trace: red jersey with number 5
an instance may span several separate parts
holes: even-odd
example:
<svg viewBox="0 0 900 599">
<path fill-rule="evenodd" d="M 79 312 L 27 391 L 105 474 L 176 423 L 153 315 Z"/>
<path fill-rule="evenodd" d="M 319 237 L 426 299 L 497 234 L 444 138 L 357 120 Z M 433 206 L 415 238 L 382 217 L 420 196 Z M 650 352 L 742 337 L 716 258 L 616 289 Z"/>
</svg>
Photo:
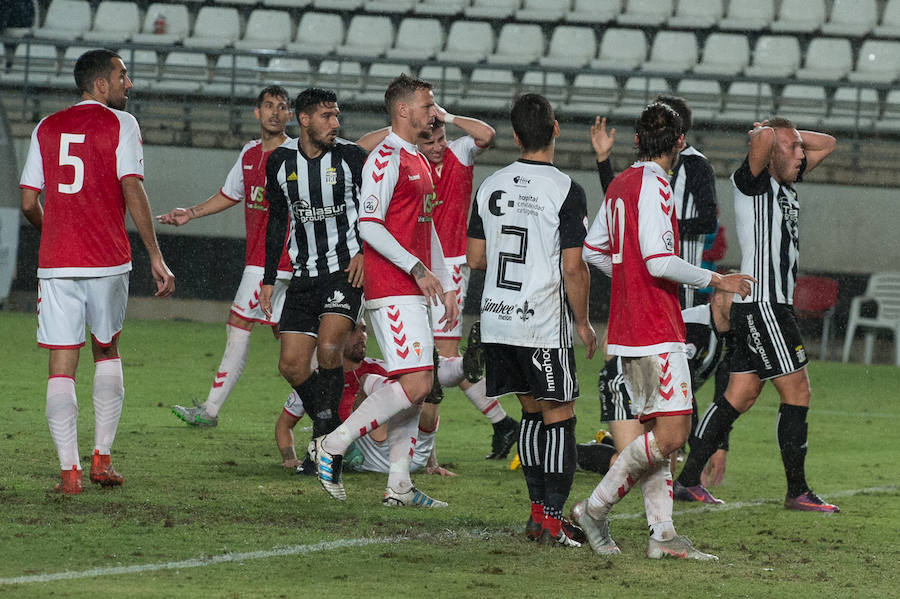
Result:
<svg viewBox="0 0 900 599">
<path fill-rule="evenodd" d="M 143 156 L 141 136 L 137 122 L 129 113 L 113 109 L 94 101 L 85 101 L 44 118 L 34 130 L 19 187 L 44 191 L 44 212 L 38 263 L 38 278 L 108 276 L 129 271 L 131 267 L 131 249 L 125 225 L 125 199 L 120 181 L 129 176 L 143 177 Z"/>
<path fill-rule="evenodd" d="M 673 281 L 652 277 L 645 263 L 651 258 L 676 255 L 679 244 L 677 222 L 668 176 L 661 166 L 652 161 L 636 163 L 615 178 L 607 191 L 605 201 L 585 240 L 585 246 L 590 250 L 611 254 L 613 266 L 607 350 L 609 354 L 636 357 L 684 350 L 685 330 L 677 294 L 678 284 Z"/>
</svg>

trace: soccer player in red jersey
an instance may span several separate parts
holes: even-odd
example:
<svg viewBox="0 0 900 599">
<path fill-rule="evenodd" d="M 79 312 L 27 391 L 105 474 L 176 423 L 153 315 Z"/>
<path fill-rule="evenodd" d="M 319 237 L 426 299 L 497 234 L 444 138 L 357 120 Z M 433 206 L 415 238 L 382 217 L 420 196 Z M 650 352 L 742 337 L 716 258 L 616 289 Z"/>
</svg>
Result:
<svg viewBox="0 0 900 599">
<path fill-rule="evenodd" d="M 678 256 L 678 230 L 668 172 L 684 143 L 679 114 L 663 103 L 653 103 L 644 110 L 636 124 L 635 140 L 639 161 L 615 178 L 607 190 L 605 201 L 585 240 L 584 258 L 612 277 L 607 353 L 623 357 L 623 370 L 632 400 L 632 411 L 645 425 L 646 432 L 629 444 L 589 498 L 578 503 L 573 509 L 574 518 L 582 526 L 594 551 L 604 554 L 620 553 L 609 534 L 608 515 L 611 509 L 638 481 L 641 485 L 651 532 L 647 555 L 652 558 L 671 556 L 713 561 L 717 557 L 696 550 L 686 537 L 676 534 L 672 519 L 672 483 L 668 457 L 686 442 L 690 432 L 692 389 L 685 344 L 685 328 L 678 299 L 678 284 L 716 288 L 746 296 L 750 291 L 751 276 L 742 274 L 722 275 L 691 265 Z"/>
<path fill-rule="evenodd" d="M 47 419 L 61 465 L 61 481 L 55 488 L 65 494 L 79 494 L 82 489 L 82 472 L 77 444 L 77 404 L 75 380 L 80 348 L 85 344 L 85 323 L 90 327 L 95 370 L 93 388 L 95 435 L 90 481 L 105 486 L 122 485 L 123 477 L 111 466 L 110 449 L 116 433 L 124 399 L 124 384 L 118 342 L 126 310 L 132 254 L 124 220 L 128 210 L 148 253 L 157 297 L 169 297 L 174 291 L 174 277 L 164 261 L 157 242 L 148 200 L 142 183 L 144 171 L 141 135 L 136 119 L 124 111 L 128 91 L 133 87 L 121 57 L 110 50 L 91 50 L 75 61 L 74 77 L 82 99 L 78 104 L 46 117 L 35 127 L 20 184 L 22 191 L 22 211 L 29 222 L 41 231 L 38 267 L 38 345 L 49 349 L 49 375 L 46 400 Z"/>
<path fill-rule="evenodd" d="M 335 499 L 346 500 L 346 493 L 340 478 L 342 457 L 351 442 L 390 420 L 390 472 L 382 504 L 388 506 L 444 507 L 448 504 L 431 498 L 414 487 L 409 475 L 410 454 L 415 442 L 421 404 L 433 387 L 433 335 L 428 312 L 429 304 L 444 303 L 444 331 L 456 325 L 459 311 L 440 241 L 432 221 L 435 193 L 429 163 L 415 145 L 427 138 L 438 113 L 430 83 L 402 75 L 388 86 L 384 95 L 393 131 L 370 154 L 364 167 L 361 190 L 362 206 L 359 229 L 365 244 L 365 306 L 392 381 L 368 397 L 353 414 L 330 434 L 316 439 L 309 445 L 323 488 Z"/>
</svg>

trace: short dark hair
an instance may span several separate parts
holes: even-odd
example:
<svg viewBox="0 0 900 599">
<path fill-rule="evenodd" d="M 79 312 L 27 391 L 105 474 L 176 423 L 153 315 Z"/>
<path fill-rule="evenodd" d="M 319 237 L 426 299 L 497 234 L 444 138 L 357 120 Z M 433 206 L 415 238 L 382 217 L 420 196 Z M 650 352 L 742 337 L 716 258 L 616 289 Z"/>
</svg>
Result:
<svg viewBox="0 0 900 599">
<path fill-rule="evenodd" d="M 284 87 L 277 85 L 269 85 L 260 92 L 257 99 L 257 107 L 261 107 L 266 95 L 282 99 L 289 103 L 289 95 L 287 91 Z"/>
<path fill-rule="evenodd" d="M 692 127 L 692 112 L 685 99 L 677 96 L 667 95 L 662 94 L 657 96 L 654 102 L 658 102 L 666 104 L 675 110 L 681 118 L 682 122 L 682 134 L 686 134 Z"/>
<path fill-rule="evenodd" d="M 645 107 L 635 124 L 637 158 L 644 160 L 650 160 L 665 155 L 675 147 L 682 134 L 682 123 L 681 118 L 675 110 L 667 104 L 656 102 Z"/>
<path fill-rule="evenodd" d="M 394 79 L 388 86 L 384 94 L 385 103 L 388 113 L 392 112 L 394 107 L 398 102 L 405 101 L 409 101 L 414 94 L 420 89 L 431 90 L 433 86 L 431 83 L 425 80 L 413 77 L 403 73 Z"/>
<path fill-rule="evenodd" d="M 298 120 L 301 112 L 308 114 L 312 114 L 317 106 L 324 103 L 337 103 L 337 95 L 335 91 L 328 89 L 312 87 L 314 88 L 308 88 L 299 93 L 294 102 L 294 111 Z"/>
<path fill-rule="evenodd" d="M 74 76 L 76 85 L 79 91 L 86 93 L 93 93 L 93 82 L 98 78 L 108 79 L 113 68 L 112 59 L 122 57 L 117 53 L 108 49 L 94 49 L 86 52 L 79 57 L 76 62 L 74 68 Z"/>
<path fill-rule="evenodd" d="M 554 112 L 549 102 L 544 96 L 534 93 L 526 93 L 517 97 L 514 102 L 510 114 L 511 124 L 523 150 L 528 151 L 537 151 L 547 147 L 551 142 L 553 138 L 555 119 Z"/>
<path fill-rule="evenodd" d="M 774 129 L 796 129 L 795 125 L 790 119 L 783 117 L 778 116 L 774 116 L 766 120 L 766 125 Z"/>
</svg>

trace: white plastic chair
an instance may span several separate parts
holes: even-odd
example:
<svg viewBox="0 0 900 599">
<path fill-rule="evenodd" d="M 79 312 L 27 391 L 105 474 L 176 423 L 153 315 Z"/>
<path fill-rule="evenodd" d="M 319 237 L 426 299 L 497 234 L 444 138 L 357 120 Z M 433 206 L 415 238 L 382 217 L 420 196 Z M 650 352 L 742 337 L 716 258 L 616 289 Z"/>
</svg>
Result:
<svg viewBox="0 0 900 599">
<path fill-rule="evenodd" d="M 778 109 L 780 113 L 790 114 L 792 119 L 799 126 L 805 128 L 821 128 L 827 111 L 826 92 L 822 86 L 801 84 L 788 84 L 783 89 Z"/>
<path fill-rule="evenodd" d="M 648 77 L 634 76 L 627 79 L 623 88 L 619 104 L 613 111 L 613 116 L 633 121 L 642 111 L 645 106 L 652 102 L 657 95 L 673 93 L 665 79 L 657 77 Z"/>
<path fill-rule="evenodd" d="M 702 61 L 694 67 L 694 73 L 709 75 L 724 75 L 733 76 L 738 74 L 749 64 L 750 56 L 749 44 L 746 35 L 735 33 L 713 33 L 708 37 L 704 46 Z"/>
<path fill-rule="evenodd" d="M 293 34 L 290 16 L 287 11 L 264 9 L 256 9 L 250 15 L 243 38 L 235 42 L 235 47 L 242 50 L 261 49 L 283 49 L 291 39 Z"/>
<path fill-rule="evenodd" d="M 864 362 L 870 365 L 872 356 L 876 329 L 886 329 L 894 332 L 895 365 L 900 367 L 900 272 L 880 272 L 871 275 L 864 295 L 856 297 L 851 301 L 849 317 L 843 350 L 842 359 L 844 363 L 849 362 L 851 347 L 857 328 L 866 327 Z M 876 315 L 872 317 L 862 316 L 863 304 L 873 301 L 877 309 Z"/>
<path fill-rule="evenodd" d="M 295 40 L 286 45 L 286 51 L 306 54 L 327 55 L 332 54 L 338 45 L 343 43 L 344 35 L 344 23 L 339 14 L 312 12 L 306 12 L 300 20 Z"/>
<path fill-rule="evenodd" d="M 261 71 L 258 60 L 255 56 L 222 54 L 217 60 L 211 81 L 202 86 L 202 91 L 208 95 L 229 96 L 233 92 L 235 96 L 247 97 L 255 95 L 258 91 Z M 234 85 L 232 89 L 232 81 L 234 81 Z"/>
<path fill-rule="evenodd" d="M 721 110 L 723 99 L 721 85 L 718 81 L 710 80 L 700 80 L 687 78 L 679 80 L 676 90 L 676 95 L 685 99 L 691 110 L 693 121 L 712 121 Z"/>
<path fill-rule="evenodd" d="M 45 44 L 23 41 L 16 46 L 10 70 L 3 77 L 4 82 L 24 83 L 27 75 L 27 83 L 35 85 L 48 84 L 52 78 L 59 73 L 59 56 L 56 46 Z"/>
<path fill-rule="evenodd" d="M 679 0 L 675 15 L 668 20 L 667 26 L 671 28 L 705 29 L 713 27 L 722 18 L 724 9 L 722 0 Z"/>
<path fill-rule="evenodd" d="M 448 33 L 445 50 L 438 53 L 437 58 L 441 62 L 459 62 L 463 63 L 483 61 L 494 49 L 494 33 L 489 23 L 481 21 L 474 21 L 458 20 L 453 22 Z"/>
<path fill-rule="evenodd" d="M 875 0 L 833 0 L 831 15 L 828 21 L 821 30 L 826 34 L 853 37 L 862 37 L 869 33 L 875 27 L 877 20 L 877 8 Z"/>
<path fill-rule="evenodd" d="M 505 64 L 526 65 L 534 62 L 543 55 L 544 45 L 544 37 L 539 25 L 529 24 L 510 23 L 504 25 L 501 29 L 495 53 L 488 56 L 487 61 L 491 64 Z"/>
<path fill-rule="evenodd" d="M 719 29 L 724 30 L 747 31 L 759 31 L 768 27 L 774 19 L 775 13 L 774 0 L 730 0 L 726 17 L 718 22 Z"/>
<path fill-rule="evenodd" d="M 465 8 L 463 12 L 466 18 L 473 19 L 502 20 L 512 17 L 520 4 L 520 0 L 473 0 L 472 5 Z"/>
<path fill-rule="evenodd" d="M 141 32 L 132 36 L 132 41 L 136 43 L 157 44 L 166 48 L 182 41 L 189 33 L 189 14 L 186 4 L 172 4 L 159 2 L 151 4 L 147 10 Z M 164 33 L 155 33 L 155 24 L 158 18 L 164 22 Z"/>
<path fill-rule="evenodd" d="M 515 15 L 516 21 L 556 22 L 561 20 L 571 7 L 571 0 L 524 0 L 522 7 L 516 11 Z"/>
<path fill-rule="evenodd" d="M 208 59 L 205 54 L 179 51 L 173 51 L 166 56 L 159 81 L 149 82 L 150 90 L 176 94 L 182 93 L 186 94 L 199 92 L 202 85 L 208 81 L 210 76 Z"/>
<path fill-rule="evenodd" d="M 547 54 L 538 60 L 539 64 L 546 68 L 569 67 L 583 67 L 592 59 L 597 50 L 597 43 L 594 28 L 568 25 L 560 25 L 555 28 L 551 36 L 549 48 Z"/>
<path fill-rule="evenodd" d="M 87 0 L 53 0 L 48 9 L 43 26 L 34 31 L 35 37 L 59 40 L 78 40 L 84 32 L 90 30 L 91 20 L 91 8 Z"/>
<path fill-rule="evenodd" d="M 455 66 L 426 65 L 422 67 L 419 73 L 420 78 L 425 80 L 431 82 L 434 87 L 434 96 L 438 103 L 445 108 L 456 104 L 463 92 L 464 77 L 460 68 Z"/>
<path fill-rule="evenodd" d="M 638 29 L 608 28 L 605 33 L 601 42 L 598 57 L 591 61 L 591 68 L 627 71 L 637 68 L 647 58 L 647 40 L 644 33 Z"/>
<path fill-rule="evenodd" d="M 363 0 L 313 0 L 313 7 L 317 9 L 334 11 L 357 12 L 362 6 Z"/>
<path fill-rule="evenodd" d="M 855 70 L 848 75 L 849 80 L 855 82 L 880 83 L 890 83 L 897 79 L 900 69 L 900 42 L 875 40 L 866 40 L 860 48 Z"/>
<path fill-rule="evenodd" d="M 237 9 L 211 6 L 203 6 L 198 13 L 192 35 L 184 40 L 185 47 L 199 48 L 221 49 L 232 45 L 240 36 L 240 21 Z"/>
<path fill-rule="evenodd" d="M 306 8 L 312 5 L 312 0 L 262 0 L 262 5 L 271 8 L 298 9 Z"/>
<path fill-rule="evenodd" d="M 843 86 L 836 89 L 827 121 L 830 126 L 851 129 L 869 130 L 874 126 L 880 111 L 880 105 L 877 90 L 867 87 L 855 87 Z"/>
<path fill-rule="evenodd" d="M 622 0 L 574 0 L 573 9 L 565 15 L 565 22 L 583 24 L 587 23 L 598 24 L 613 22 L 621 12 L 621 8 Z"/>
<path fill-rule="evenodd" d="M 761 83 L 742 81 L 735 81 L 729 85 L 724 97 L 724 105 L 718 119 L 732 124 L 745 126 L 749 129 L 753 123 L 770 116 L 774 113 L 774 100 L 771 86 L 767 83 Z"/>
<path fill-rule="evenodd" d="M 369 68 L 365 78 L 364 88 L 362 92 L 358 93 L 355 97 L 356 102 L 378 105 L 383 106 L 385 90 L 388 86 L 395 78 L 403 73 L 410 74 L 412 71 L 409 65 L 389 63 L 373 63 Z"/>
<path fill-rule="evenodd" d="M 506 69 L 488 68 L 475 68 L 471 74 L 468 87 L 459 103 L 466 108 L 471 109 L 503 110 L 509 108 L 516 93 L 517 85 L 512 71 Z"/>
<path fill-rule="evenodd" d="M 332 60 L 324 60 L 320 63 L 315 82 L 316 86 L 334 89 L 337 93 L 339 102 L 344 102 L 355 99 L 357 92 L 363 88 L 362 66 L 359 62 L 344 60 L 340 61 Z"/>
<path fill-rule="evenodd" d="M 627 0 L 626 10 L 618 16 L 617 23 L 623 25 L 641 27 L 657 27 L 666 22 L 672 13 L 673 9 L 673 0 Z"/>
<path fill-rule="evenodd" d="M 375 58 L 383 55 L 392 44 L 394 35 L 393 27 L 388 16 L 357 15 L 352 18 L 349 26 L 345 43 L 337 48 L 337 54 L 341 56 L 356 58 L 361 60 Z"/>
<path fill-rule="evenodd" d="M 416 59 L 425 60 L 432 58 L 441 48 L 443 41 L 443 29 L 438 19 L 426 18 L 406 18 L 399 25 L 394 47 L 387 50 L 386 56 L 393 59 L 410 60 Z"/>
<path fill-rule="evenodd" d="M 797 39 L 792 36 L 770 36 L 764 35 L 758 39 L 753 55 L 753 62 L 751 66 L 745 69 L 745 75 L 759 77 L 780 77 L 784 78 L 792 76 L 800 66 L 800 47 Z"/>
<path fill-rule="evenodd" d="M 548 99 L 553 106 L 560 106 L 565 102 L 568 91 L 568 86 L 562 73 L 549 71 L 535 70 L 531 70 L 525 72 L 522 78 L 520 93 L 532 92 L 541 94 Z"/>
<path fill-rule="evenodd" d="M 289 89 L 288 91 L 309 87 L 312 82 L 312 68 L 309 61 L 306 59 L 283 57 L 274 57 L 270 59 L 265 71 L 265 81 L 269 83 L 281 85 Z"/>
<path fill-rule="evenodd" d="M 590 118 L 596 115 L 609 115 L 618 102 L 619 94 L 618 84 L 612 75 L 599 75 L 584 73 L 576 76 L 570 88 L 569 100 L 563 107 L 565 112 Z"/>
<path fill-rule="evenodd" d="M 841 80 L 853 69 L 851 42 L 844 38 L 816 38 L 811 41 L 805 54 L 806 60 L 803 68 L 799 69 L 796 74 L 797 79 Z"/>
<path fill-rule="evenodd" d="M 673 73 L 684 73 L 697 65 L 698 53 L 697 41 L 694 33 L 683 31 L 659 31 L 654 39 L 651 51 L 650 59 L 642 64 L 641 69 L 647 71 L 659 71 Z"/>
<path fill-rule="evenodd" d="M 874 36 L 894 38 L 900 37 L 900 0 L 888 0 L 884 8 L 881 22 L 874 30 Z"/>
<path fill-rule="evenodd" d="M 86 41 L 128 42 L 139 30 L 141 25 L 137 3 L 130 2 L 105 0 L 99 4 L 95 17 L 93 29 L 84 33 L 83 38 Z"/>
<path fill-rule="evenodd" d="M 900 133 L 900 90 L 892 89 L 886 95 L 883 108 L 881 115 L 875 123 L 875 129 L 880 132 L 896 133 Z"/>
<path fill-rule="evenodd" d="M 447 16 L 460 15 L 470 0 L 422 0 L 420 3 L 416 4 L 413 10 L 414 14 L 422 15 Z"/>
<path fill-rule="evenodd" d="M 812 33 L 819 30 L 825 21 L 826 10 L 824 0 L 782 0 L 778 18 L 771 26 L 773 32 L 784 33 Z"/>
<path fill-rule="evenodd" d="M 363 7 L 366 12 L 378 14 L 404 14 L 410 12 L 415 5 L 417 0 L 367 0 Z"/>
</svg>

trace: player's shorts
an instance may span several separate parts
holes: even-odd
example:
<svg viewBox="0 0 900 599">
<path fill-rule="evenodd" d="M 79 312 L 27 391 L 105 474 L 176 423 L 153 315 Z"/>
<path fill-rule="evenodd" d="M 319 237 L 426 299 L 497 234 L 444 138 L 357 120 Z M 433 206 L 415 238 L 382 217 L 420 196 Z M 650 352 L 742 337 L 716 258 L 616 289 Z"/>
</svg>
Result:
<svg viewBox="0 0 900 599">
<path fill-rule="evenodd" d="M 101 346 L 109 346 L 122 329 L 126 311 L 129 286 L 129 272 L 110 276 L 87 278 L 51 278 L 38 280 L 38 324 L 37 341 L 39 346 L 51 349 L 77 349 L 85 344 L 85 323 L 90 328 L 93 339 Z"/>
<path fill-rule="evenodd" d="M 742 303 L 734 302 L 732 309 L 732 333 L 736 342 L 735 350 L 730 363 L 732 373 L 756 373 L 761 380 L 768 380 L 800 370 L 808 364 L 808 359 L 799 329 L 793 306 L 766 302 Z"/>
<path fill-rule="evenodd" d="M 296 419 L 301 419 L 306 413 L 303 403 L 296 391 L 292 391 L 288 396 L 283 407 L 284 411 Z"/>
<path fill-rule="evenodd" d="M 642 423 L 660 416 L 688 415 L 692 413 L 692 393 L 690 373 L 687 356 L 684 352 L 671 352 L 662 354 L 640 357 L 622 357 L 622 370 L 628 395 L 631 399 L 631 411 Z"/>
<path fill-rule="evenodd" d="M 271 320 L 266 317 L 259 304 L 259 294 L 262 284 L 264 268 L 257 266 L 245 266 L 242 277 L 231 308 L 232 313 L 245 320 L 273 326 L 279 322 L 282 311 L 285 296 L 292 273 L 278 270 L 272 298 L 272 315 Z"/>
<path fill-rule="evenodd" d="M 511 393 L 532 395 L 535 399 L 562 402 L 573 402 L 579 395 L 579 388 L 576 374 L 575 357 L 573 348 L 541 348 L 523 347 L 504 344 L 485 343 L 486 396 L 497 397 Z"/>
<path fill-rule="evenodd" d="M 362 287 L 352 287 L 345 272 L 338 272 L 316 277 L 292 277 L 286 293 L 281 317 L 279 324 L 281 333 L 302 333 L 316 337 L 321 317 L 326 314 L 338 314 L 347 318 L 354 324 L 359 320 L 362 307 Z"/>
<path fill-rule="evenodd" d="M 431 306 L 434 337 L 438 339 L 452 339 L 459 340 L 462 336 L 462 311 L 467 291 L 470 274 L 470 270 L 466 263 L 466 256 L 447 258 L 446 262 L 449 269 L 456 294 L 457 304 L 459 308 L 460 317 L 455 327 L 448 331 L 443 331 L 443 323 L 439 322 L 444 315 L 444 305 Z"/>
<path fill-rule="evenodd" d="M 631 420 L 635 418 L 632 412 L 631 399 L 625 384 L 625 378 L 622 372 L 621 358 L 615 357 L 608 361 L 600 373 L 598 379 L 598 388 L 601 405 L 601 421 L 605 422 Z"/>
<path fill-rule="evenodd" d="M 391 298 L 379 298 L 374 304 L 367 302 L 367 313 L 370 330 L 374 332 L 377 342 L 382 353 L 388 375 L 392 378 L 406 373 L 424 370 L 432 370 L 434 366 L 434 344 L 428 307 L 423 296 L 399 296 Z M 380 305 L 389 301 L 397 302 L 386 305 Z"/>
</svg>

